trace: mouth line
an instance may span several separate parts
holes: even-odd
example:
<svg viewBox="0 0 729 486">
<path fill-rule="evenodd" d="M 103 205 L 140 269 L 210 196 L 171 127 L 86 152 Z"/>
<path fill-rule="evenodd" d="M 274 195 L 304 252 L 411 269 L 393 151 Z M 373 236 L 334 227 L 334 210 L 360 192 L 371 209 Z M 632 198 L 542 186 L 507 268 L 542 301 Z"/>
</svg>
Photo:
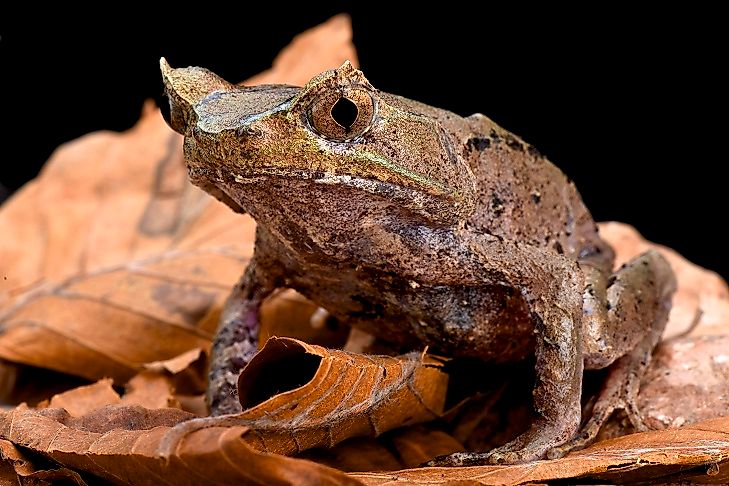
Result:
<svg viewBox="0 0 729 486">
<path fill-rule="evenodd" d="M 310 180 L 316 183 L 333 185 L 340 184 L 367 190 L 377 193 L 407 193 L 412 197 L 416 194 L 428 193 L 434 196 L 444 196 L 456 202 L 460 201 L 460 193 L 453 191 L 448 191 L 443 185 L 419 175 L 413 174 L 412 180 L 424 186 L 426 190 L 404 186 L 382 181 L 375 178 L 367 178 L 359 176 L 342 174 L 336 174 L 326 171 L 272 167 L 262 167 L 254 170 L 244 175 L 236 174 L 233 177 L 236 183 L 243 184 L 253 184 L 264 181 L 270 177 L 289 179 Z M 436 190 L 435 195 L 426 189 Z"/>
</svg>

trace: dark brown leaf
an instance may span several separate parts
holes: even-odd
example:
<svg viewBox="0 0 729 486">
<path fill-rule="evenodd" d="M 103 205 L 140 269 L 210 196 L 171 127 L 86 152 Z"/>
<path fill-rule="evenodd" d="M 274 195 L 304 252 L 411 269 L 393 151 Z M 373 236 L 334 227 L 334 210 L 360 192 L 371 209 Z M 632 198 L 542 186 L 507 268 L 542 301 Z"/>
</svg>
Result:
<svg viewBox="0 0 729 486">
<path fill-rule="evenodd" d="M 347 472 L 368 471 L 385 471 L 402 469 L 404 466 L 390 449 L 379 440 L 371 438 L 356 438 L 345 441 L 330 449 L 314 449 L 305 451 L 297 457 L 309 460 Z"/>
<path fill-rule="evenodd" d="M 392 435 L 390 439 L 397 452 L 401 462 L 404 466 L 409 468 L 416 467 L 439 456 L 465 451 L 465 448 L 458 441 L 448 434 L 442 431 L 422 426 L 414 426 L 395 431 Z"/>
<path fill-rule="evenodd" d="M 67 468 L 51 467 L 47 469 L 39 469 L 18 450 L 12 442 L 0 439 L 0 484 L 4 485 L 25 486 L 29 485 L 40 486 L 49 486 L 62 482 L 65 484 L 76 484 L 80 486 L 85 486 L 86 483 L 79 474 Z"/>
</svg>

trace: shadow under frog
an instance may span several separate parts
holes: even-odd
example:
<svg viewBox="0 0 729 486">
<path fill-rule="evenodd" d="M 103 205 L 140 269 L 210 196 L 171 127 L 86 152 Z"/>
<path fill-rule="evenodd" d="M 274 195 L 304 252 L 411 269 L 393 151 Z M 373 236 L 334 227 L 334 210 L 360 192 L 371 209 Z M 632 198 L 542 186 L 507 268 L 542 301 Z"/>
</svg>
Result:
<svg viewBox="0 0 729 486">
<path fill-rule="evenodd" d="M 173 69 L 162 59 L 161 67 L 170 105 L 169 126 L 185 136 L 184 153 L 191 181 L 239 212 L 250 214 L 257 222 L 255 255 L 227 302 L 214 343 L 208 397 L 214 417 L 183 423 L 177 432 L 232 422 L 224 416 L 241 410 L 236 394 L 237 375 L 257 349 L 258 313 L 262 300 L 278 288 L 294 288 L 342 321 L 401 346 L 499 362 L 518 360 L 533 352 L 536 358 L 534 408 L 538 418 L 525 433 L 503 446 L 485 453 L 459 453 L 432 461 L 437 465 L 522 462 L 561 455 L 590 442 L 614 409 L 623 408 L 638 431 L 645 428 L 635 403 L 639 382 L 665 326 L 676 281 L 668 264 L 657 252 L 648 251 L 612 274 L 613 251 L 599 236 L 595 223 L 569 178 L 534 149 L 481 114 L 465 117 L 377 90 L 349 62 L 315 77 L 303 88 L 280 85 L 235 86 L 202 68 Z M 581 428 L 580 398 L 583 369 L 609 368 L 610 373 L 585 425 Z"/>
</svg>

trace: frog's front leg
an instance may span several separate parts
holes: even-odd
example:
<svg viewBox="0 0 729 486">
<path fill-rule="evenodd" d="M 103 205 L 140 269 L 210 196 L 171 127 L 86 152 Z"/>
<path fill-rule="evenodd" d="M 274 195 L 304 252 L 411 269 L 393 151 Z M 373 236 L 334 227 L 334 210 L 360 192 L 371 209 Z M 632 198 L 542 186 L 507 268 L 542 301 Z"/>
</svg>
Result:
<svg viewBox="0 0 729 486">
<path fill-rule="evenodd" d="M 656 250 L 651 250 L 630 261 L 608 279 L 602 272 L 586 263 L 581 265 L 586 277 L 584 300 L 585 367 L 589 369 L 600 369 L 610 366 L 608 376 L 592 408 L 589 420 L 575 439 L 551 451 L 549 457 L 560 457 L 570 451 L 584 447 L 594 440 L 602 426 L 616 409 L 623 409 L 636 430 L 646 429 L 636 404 L 640 381 L 650 361 L 653 350 L 660 340 L 668 318 L 672 296 L 676 289 L 676 280 L 668 263 Z"/>
<path fill-rule="evenodd" d="M 219 328 L 213 342 L 207 394 L 207 398 L 211 411 L 211 416 L 192 419 L 178 424 L 166 433 L 159 446 L 158 453 L 161 457 L 168 458 L 175 452 L 182 439 L 187 435 L 197 430 L 213 427 L 226 427 L 240 425 L 242 420 L 236 415 L 242 411 L 238 396 L 237 384 L 240 372 L 257 352 L 259 328 L 259 311 L 262 301 L 275 290 L 272 279 L 268 278 L 268 273 L 261 270 L 259 263 L 254 255 L 240 281 L 236 284 L 227 300 L 221 315 Z"/>
<path fill-rule="evenodd" d="M 581 416 L 581 405 L 580 401 L 583 369 L 582 330 L 581 320 L 584 279 L 576 263 L 537 249 L 518 248 L 514 251 L 507 249 L 517 260 L 510 269 L 511 276 L 519 272 L 520 288 L 531 309 L 535 325 L 536 341 L 536 381 L 533 394 L 535 410 L 539 416 L 526 432 L 507 444 L 489 452 L 479 453 L 457 453 L 432 460 L 428 465 L 441 466 L 459 466 L 489 464 L 520 463 L 544 458 L 549 451 L 573 438 L 579 428 Z"/>
<path fill-rule="evenodd" d="M 258 350 L 259 310 L 262 302 L 274 290 L 274 286 L 268 283 L 262 278 L 259 266 L 254 257 L 249 264 L 243 276 L 233 289 L 227 300 L 221 315 L 219 327 L 213 342 L 207 394 L 207 399 L 212 416 L 237 413 L 242 410 L 238 396 L 237 384 L 240 372 Z"/>
</svg>

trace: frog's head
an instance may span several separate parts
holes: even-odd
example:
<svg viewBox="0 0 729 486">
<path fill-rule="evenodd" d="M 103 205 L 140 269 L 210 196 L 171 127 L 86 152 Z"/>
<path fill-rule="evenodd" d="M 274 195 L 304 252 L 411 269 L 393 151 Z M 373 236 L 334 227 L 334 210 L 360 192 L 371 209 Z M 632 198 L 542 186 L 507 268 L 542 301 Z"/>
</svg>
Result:
<svg viewBox="0 0 729 486">
<path fill-rule="evenodd" d="M 452 145 L 449 135 L 436 119 L 412 112 L 401 98 L 379 92 L 347 61 L 340 68 L 319 74 L 302 88 L 280 85 L 245 87 L 230 84 L 209 71 L 196 67 L 173 69 L 162 58 L 161 68 L 170 104 L 169 125 L 185 137 L 185 156 L 192 181 L 236 209 L 251 212 L 250 204 L 258 204 L 253 186 L 269 184 L 265 197 L 274 198 L 277 187 L 284 196 L 286 184 L 300 196 L 309 189 L 318 194 L 312 204 L 322 202 L 321 190 L 330 192 L 329 197 L 349 200 L 374 201 L 409 211 L 434 222 L 451 224 L 464 219 L 473 211 L 475 187 L 474 177 L 465 160 Z"/>
</svg>

